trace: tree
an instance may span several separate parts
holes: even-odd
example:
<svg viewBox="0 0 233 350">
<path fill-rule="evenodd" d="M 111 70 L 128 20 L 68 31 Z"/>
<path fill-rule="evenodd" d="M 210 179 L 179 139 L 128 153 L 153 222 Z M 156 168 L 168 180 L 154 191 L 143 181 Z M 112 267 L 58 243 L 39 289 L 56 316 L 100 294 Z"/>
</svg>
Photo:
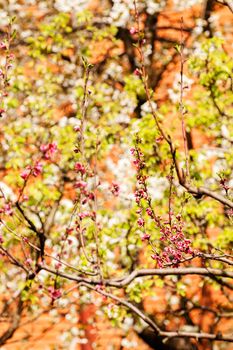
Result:
<svg viewBox="0 0 233 350">
<path fill-rule="evenodd" d="M 25 315 L 31 319 L 49 310 L 73 303 L 79 305 L 101 303 L 101 312 L 109 317 L 115 326 L 122 327 L 129 321 L 142 339 L 155 349 L 181 349 L 183 340 L 186 348 L 212 347 L 214 341 L 228 345 L 233 339 L 229 332 L 222 332 L 222 326 L 232 313 L 232 233 L 232 124 L 232 60 L 223 39 L 213 36 L 215 30 L 213 12 L 217 9 L 214 1 L 205 1 L 202 19 L 196 18 L 197 25 L 186 26 L 186 19 L 179 18 L 177 25 L 160 25 L 167 3 L 152 1 L 126 1 L 100 2 L 101 9 L 86 10 L 86 2 L 79 1 L 71 5 L 63 1 L 33 3 L 38 12 L 35 22 L 21 22 L 19 8 L 9 7 L 10 14 L 16 16 L 4 30 L 1 50 L 4 60 L 1 71 L 2 92 L 1 97 L 1 230 L 0 243 L 1 293 L 3 300 L 1 316 L 5 325 L 0 337 L 0 345 L 5 344 L 20 326 Z M 145 300 L 155 295 L 160 288 L 167 294 L 162 314 L 147 309 Z M 174 78 L 174 85 L 160 98 L 156 97 L 171 64 L 178 73 Z M 204 300 L 206 294 L 212 299 L 215 292 L 224 304 Z M 175 41 L 165 35 L 167 28 L 175 34 Z M 206 316 L 213 321 L 209 326 L 201 325 Z M 36 16 L 24 3 L 26 10 L 23 15 Z M 225 2 L 227 12 L 231 9 L 230 2 Z M 205 140 L 198 146 L 196 138 Z M 75 5 L 81 12 L 75 13 Z"/>
</svg>

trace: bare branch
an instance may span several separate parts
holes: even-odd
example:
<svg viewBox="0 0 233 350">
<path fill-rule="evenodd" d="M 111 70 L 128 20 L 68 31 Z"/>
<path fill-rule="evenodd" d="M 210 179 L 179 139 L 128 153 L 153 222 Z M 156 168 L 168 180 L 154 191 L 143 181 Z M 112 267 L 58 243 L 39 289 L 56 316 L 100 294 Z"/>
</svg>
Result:
<svg viewBox="0 0 233 350">
<path fill-rule="evenodd" d="M 128 301 L 125 300 L 118 297 L 113 294 L 106 292 L 99 288 L 98 289 L 87 283 L 81 283 L 79 284 L 93 290 L 102 295 L 108 297 L 124 306 L 128 308 L 138 316 L 152 328 L 158 336 L 161 336 L 165 338 L 172 338 L 176 337 L 202 339 L 208 339 L 212 340 L 221 341 L 233 342 L 233 336 L 222 335 L 221 333 L 214 334 L 201 332 L 182 332 L 178 330 L 179 331 L 163 331 L 151 318 L 146 315 L 139 309 L 134 305 Z"/>
<path fill-rule="evenodd" d="M 174 276 L 196 275 L 209 277 L 211 278 L 212 276 L 217 277 L 233 278 L 233 272 L 231 271 L 212 268 L 207 268 L 189 267 L 187 268 L 175 268 L 153 269 L 147 269 L 135 270 L 130 274 L 121 278 L 116 279 L 112 280 L 106 280 L 102 281 L 95 279 L 88 279 L 84 277 L 72 275 L 59 271 L 58 275 L 69 280 L 80 282 L 84 282 L 89 283 L 92 285 L 105 284 L 103 285 L 119 288 L 125 287 L 138 277 L 155 276 L 169 276 L 176 275 Z M 41 270 L 45 270 L 53 274 L 57 274 L 57 270 L 56 270 L 44 265 L 41 265 Z"/>
</svg>

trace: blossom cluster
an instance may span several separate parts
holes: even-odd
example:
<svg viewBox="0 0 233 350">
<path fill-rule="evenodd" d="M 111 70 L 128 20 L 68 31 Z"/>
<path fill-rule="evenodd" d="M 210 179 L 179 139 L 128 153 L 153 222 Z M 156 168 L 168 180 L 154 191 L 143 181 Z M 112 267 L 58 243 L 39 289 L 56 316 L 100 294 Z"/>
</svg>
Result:
<svg viewBox="0 0 233 350">
<path fill-rule="evenodd" d="M 53 143 L 43 144 L 40 146 L 40 150 L 43 154 L 43 155 L 46 160 L 50 160 L 55 153 L 56 153 L 57 149 L 57 143 L 55 142 L 51 142 Z"/>
<path fill-rule="evenodd" d="M 131 153 L 134 157 L 133 163 L 137 170 L 137 186 L 135 192 L 135 200 L 139 208 L 136 213 L 139 215 L 137 222 L 138 227 L 144 232 L 141 237 L 142 241 L 147 241 L 151 244 L 153 252 L 151 258 L 156 261 L 158 266 L 161 268 L 167 265 L 175 267 L 179 266 L 180 262 L 184 259 L 186 254 L 195 254 L 191 246 L 191 240 L 185 238 L 184 231 L 184 225 L 180 215 L 179 214 L 175 216 L 171 211 L 169 214 L 169 220 L 164 219 L 157 215 L 156 215 L 152 206 L 152 200 L 148 191 L 147 182 L 148 177 L 142 173 L 145 166 L 144 156 L 137 143 L 136 147 L 131 149 Z M 144 219 L 144 215 L 148 216 L 154 223 L 156 228 L 159 229 L 160 235 L 160 246 L 157 250 L 151 240 L 151 235 L 146 230 L 146 220 Z"/>
<path fill-rule="evenodd" d="M 161 223 L 160 233 L 161 235 L 160 240 L 163 244 L 164 248 L 160 254 L 152 254 L 152 259 L 156 260 L 159 267 L 163 267 L 167 265 L 171 265 L 174 267 L 178 267 L 180 263 L 185 257 L 186 254 L 194 255 L 194 251 L 191 246 L 191 240 L 186 238 L 184 234 L 183 229 L 184 224 L 181 220 L 181 216 L 177 215 L 176 217 L 172 217 L 172 223 L 165 222 Z"/>
<path fill-rule="evenodd" d="M 34 165 L 29 165 L 22 171 L 20 175 L 23 180 L 25 181 L 30 177 L 28 176 L 33 175 L 35 177 L 37 177 L 42 174 L 43 169 L 43 165 L 41 161 L 39 160 L 37 160 Z M 53 143 L 43 144 L 40 146 L 40 150 L 42 153 L 42 158 L 44 158 L 46 160 L 51 160 L 53 156 L 56 152 L 57 150 L 57 146 L 56 142 L 51 142 Z"/>
<path fill-rule="evenodd" d="M 114 182 L 112 182 L 110 189 L 111 193 L 115 196 L 118 196 L 120 191 L 120 187 L 118 183 Z"/>
<path fill-rule="evenodd" d="M 12 39 L 6 39 L 2 41 L 0 41 L 0 50 L 1 56 L 5 56 L 4 59 L 5 59 L 3 64 L 1 65 L 0 66 L 0 86 L 1 90 L 0 97 L 0 117 L 4 116 L 3 115 L 6 111 L 4 105 L 4 98 L 8 96 L 8 94 L 7 87 L 8 89 L 10 79 L 9 78 L 9 70 L 12 68 L 14 59 L 14 55 L 10 51 L 10 40 Z M 1 50 L 2 51 L 4 52 L 2 54 Z"/>
<path fill-rule="evenodd" d="M 37 160 L 34 166 L 32 166 L 28 165 L 21 173 L 20 175 L 22 179 L 26 181 L 29 177 L 31 174 L 35 177 L 37 177 L 42 174 L 43 167 L 42 163 L 38 161 Z"/>
</svg>

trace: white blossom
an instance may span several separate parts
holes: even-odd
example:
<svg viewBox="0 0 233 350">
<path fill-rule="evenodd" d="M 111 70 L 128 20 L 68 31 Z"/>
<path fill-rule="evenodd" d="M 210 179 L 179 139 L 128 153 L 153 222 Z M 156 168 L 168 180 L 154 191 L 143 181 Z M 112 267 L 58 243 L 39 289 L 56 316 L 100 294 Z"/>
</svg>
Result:
<svg viewBox="0 0 233 350">
<path fill-rule="evenodd" d="M 168 89 L 168 93 L 169 97 L 173 103 L 174 103 L 178 102 L 180 98 L 181 86 L 181 78 L 179 73 L 178 72 L 175 76 L 173 84 L 173 87 L 170 89 Z M 185 96 L 185 95 L 190 88 L 193 82 L 193 80 L 189 78 L 185 75 L 183 75 L 183 96 Z"/>
<path fill-rule="evenodd" d="M 147 115 L 148 114 L 152 113 L 151 104 L 154 111 L 155 110 L 157 109 L 157 104 L 153 101 L 152 101 L 150 106 L 150 103 L 148 101 L 144 103 L 141 107 L 141 114 L 143 117 Z"/>
<path fill-rule="evenodd" d="M 73 1 L 67 0 L 56 0 L 54 6 L 58 11 L 65 12 L 80 12 L 85 9 L 86 9 L 89 4 L 90 1 L 88 0 L 71 0 Z"/>
<path fill-rule="evenodd" d="M 173 0 L 173 4 L 175 9 L 178 10 L 183 10 L 191 7 L 197 5 L 201 4 L 204 1 L 202 0 Z"/>
<path fill-rule="evenodd" d="M 166 5 L 166 1 L 164 0 L 146 0 L 146 12 L 151 15 L 152 15 L 161 11 Z"/>
<path fill-rule="evenodd" d="M 137 347 L 138 343 L 134 340 L 131 340 L 131 341 L 126 338 L 123 338 L 121 342 L 121 345 L 125 347 L 125 348 L 129 348 L 131 349 L 135 347 Z"/>
<path fill-rule="evenodd" d="M 163 198 L 164 194 L 164 192 L 168 186 L 168 180 L 165 178 L 159 178 L 155 176 L 156 177 L 149 177 L 147 181 L 148 185 L 148 190 L 153 200 L 160 200 Z"/>
</svg>

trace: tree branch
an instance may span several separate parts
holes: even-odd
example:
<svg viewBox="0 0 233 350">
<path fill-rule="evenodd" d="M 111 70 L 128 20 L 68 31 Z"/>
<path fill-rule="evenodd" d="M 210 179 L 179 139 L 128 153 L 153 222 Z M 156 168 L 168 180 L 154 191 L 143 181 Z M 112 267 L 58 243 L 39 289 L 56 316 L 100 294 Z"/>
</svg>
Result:
<svg viewBox="0 0 233 350">
<path fill-rule="evenodd" d="M 155 276 L 169 276 L 176 275 L 174 276 L 196 275 L 209 277 L 211 278 L 212 276 L 217 277 L 233 278 L 233 271 L 224 270 L 212 268 L 207 268 L 189 267 L 187 268 L 175 268 L 153 269 L 146 269 L 136 270 L 127 276 L 124 276 L 120 278 L 111 280 L 111 279 L 101 281 L 96 279 L 88 279 L 84 277 L 80 276 L 71 275 L 64 272 L 58 272 L 58 275 L 66 279 L 78 282 L 83 282 L 88 283 L 92 285 L 104 284 L 106 286 L 110 286 L 114 287 L 119 288 L 125 287 L 138 277 Z M 44 265 L 41 265 L 41 270 L 45 270 L 53 274 L 57 274 L 57 270 L 56 270 Z"/>
<path fill-rule="evenodd" d="M 124 306 L 128 308 L 138 316 L 152 328 L 158 336 L 161 336 L 165 338 L 185 338 L 206 339 L 220 341 L 222 341 L 233 342 L 233 336 L 227 336 L 223 335 L 220 333 L 215 334 L 200 332 L 182 332 L 178 330 L 179 331 L 163 331 L 151 318 L 146 315 L 139 309 L 134 305 L 130 303 L 130 302 L 120 298 L 110 293 L 106 292 L 101 289 L 97 289 L 91 285 L 83 282 L 79 284 L 93 290 L 102 295 L 108 297 Z"/>
</svg>

